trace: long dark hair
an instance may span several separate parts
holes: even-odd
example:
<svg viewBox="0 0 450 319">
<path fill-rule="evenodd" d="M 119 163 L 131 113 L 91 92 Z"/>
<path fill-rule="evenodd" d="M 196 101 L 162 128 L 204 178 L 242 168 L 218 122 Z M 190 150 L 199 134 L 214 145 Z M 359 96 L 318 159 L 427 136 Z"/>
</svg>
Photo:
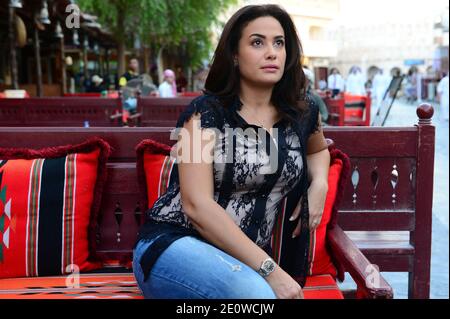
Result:
<svg viewBox="0 0 450 319">
<path fill-rule="evenodd" d="M 276 5 L 249 5 L 238 10 L 229 20 L 225 26 L 215 52 L 213 60 L 208 76 L 206 80 L 204 93 L 215 95 L 227 102 L 234 98 L 239 94 L 240 86 L 240 74 L 239 69 L 235 67 L 233 57 L 237 53 L 239 41 L 242 35 L 243 29 L 252 21 L 258 18 L 269 16 L 275 18 L 281 25 L 285 34 L 286 60 L 284 73 L 280 81 L 275 84 L 272 94 L 271 102 L 278 110 L 283 118 L 290 120 L 294 120 L 303 114 L 306 109 L 306 103 L 304 102 L 306 89 L 306 78 L 301 66 L 302 54 L 302 47 L 295 26 L 288 13 L 280 7 Z"/>
</svg>

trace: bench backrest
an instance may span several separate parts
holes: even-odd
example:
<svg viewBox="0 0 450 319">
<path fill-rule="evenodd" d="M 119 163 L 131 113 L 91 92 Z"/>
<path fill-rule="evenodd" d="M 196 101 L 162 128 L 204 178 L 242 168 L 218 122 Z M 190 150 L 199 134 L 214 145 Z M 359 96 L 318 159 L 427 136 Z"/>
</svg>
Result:
<svg viewBox="0 0 450 319">
<path fill-rule="evenodd" d="M 53 98 L 6 99 L 0 99 L 0 126 L 49 126 L 72 127 L 83 127 L 86 120 L 90 126 L 117 126 L 117 120 L 111 119 L 111 115 L 121 111 L 121 99 L 88 97 L 79 98 L 73 97 L 55 97 Z"/>
<path fill-rule="evenodd" d="M 187 97 L 167 98 L 145 97 L 138 98 L 137 105 L 137 111 L 140 115 L 138 126 L 148 126 L 157 127 L 161 126 L 166 127 L 174 127 L 180 114 L 186 109 L 189 104 L 196 96 L 185 96 Z"/>
</svg>

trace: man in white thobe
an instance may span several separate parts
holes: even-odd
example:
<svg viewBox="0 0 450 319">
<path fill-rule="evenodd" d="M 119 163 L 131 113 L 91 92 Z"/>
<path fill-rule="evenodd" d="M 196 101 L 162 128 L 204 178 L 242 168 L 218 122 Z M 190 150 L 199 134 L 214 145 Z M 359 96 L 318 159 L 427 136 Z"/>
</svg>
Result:
<svg viewBox="0 0 450 319">
<path fill-rule="evenodd" d="M 441 80 L 438 85 L 437 90 L 438 95 L 439 97 L 441 109 L 444 119 L 444 120 L 449 121 L 449 76 L 447 71 L 447 75 L 443 78 Z"/>
</svg>

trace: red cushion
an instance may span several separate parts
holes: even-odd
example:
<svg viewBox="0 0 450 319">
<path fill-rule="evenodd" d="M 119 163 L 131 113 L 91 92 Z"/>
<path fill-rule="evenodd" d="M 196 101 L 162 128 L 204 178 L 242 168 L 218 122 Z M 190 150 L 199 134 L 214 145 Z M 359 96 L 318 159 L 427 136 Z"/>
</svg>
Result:
<svg viewBox="0 0 450 319">
<path fill-rule="evenodd" d="M 168 186 L 173 166 L 175 162 L 175 159 L 170 157 L 158 154 L 153 154 L 146 152 L 144 155 L 144 166 L 146 178 L 148 205 L 149 209 L 153 205 L 156 200 L 165 192 Z"/>
<path fill-rule="evenodd" d="M 307 277 L 306 283 L 303 289 L 304 299 L 344 299 L 343 295 L 332 276 L 328 275 L 319 275 L 317 276 L 311 276 Z"/>
<path fill-rule="evenodd" d="M 165 192 L 168 186 L 172 170 L 176 159 L 170 156 L 170 146 L 162 144 L 150 139 L 142 141 L 136 148 L 137 156 L 137 162 L 138 176 L 142 179 L 140 180 L 141 188 L 145 191 L 147 204 L 147 208 L 151 208 L 156 200 Z"/>
<path fill-rule="evenodd" d="M 109 153 L 109 145 L 101 139 L 93 139 L 82 144 L 57 147 L 40 150 L 18 149 L 0 149 L 0 278 L 44 276 L 70 273 L 74 271 L 84 271 L 98 268 L 102 265 L 95 260 L 95 231 L 101 193 L 106 171 L 106 160 Z M 75 268 L 67 267 L 73 264 Z"/>
<path fill-rule="evenodd" d="M 343 165 L 342 160 L 336 158 L 332 160 L 329 170 L 328 181 L 328 192 L 326 198 L 325 205 L 321 221 L 315 231 L 311 232 L 310 243 L 310 264 L 309 275 L 315 275 L 330 274 L 335 278 L 337 274 L 336 268 L 334 266 L 326 246 L 326 237 L 327 227 L 330 221 L 332 214 L 332 210 L 336 196 L 339 180 Z"/>
</svg>

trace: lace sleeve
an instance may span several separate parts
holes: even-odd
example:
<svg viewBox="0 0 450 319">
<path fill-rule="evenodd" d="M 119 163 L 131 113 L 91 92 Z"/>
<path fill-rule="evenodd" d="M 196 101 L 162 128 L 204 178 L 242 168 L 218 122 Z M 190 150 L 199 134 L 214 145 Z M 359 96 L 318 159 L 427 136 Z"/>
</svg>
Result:
<svg viewBox="0 0 450 319">
<path fill-rule="evenodd" d="M 319 125 L 319 107 L 309 95 L 307 95 L 306 100 L 309 110 L 307 125 L 308 129 L 307 132 L 308 136 L 312 134 L 317 133 L 321 128 Z"/>
<path fill-rule="evenodd" d="M 201 128 L 214 128 L 223 129 L 224 119 L 219 110 L 219 106 L 217 101 L 213 96 L 204 95 L 194 99 L 183 113 L 179 117 L 176 126 L 177 128 L 181 128 L 194 114 L 200 114 Z"/>
</svg>

